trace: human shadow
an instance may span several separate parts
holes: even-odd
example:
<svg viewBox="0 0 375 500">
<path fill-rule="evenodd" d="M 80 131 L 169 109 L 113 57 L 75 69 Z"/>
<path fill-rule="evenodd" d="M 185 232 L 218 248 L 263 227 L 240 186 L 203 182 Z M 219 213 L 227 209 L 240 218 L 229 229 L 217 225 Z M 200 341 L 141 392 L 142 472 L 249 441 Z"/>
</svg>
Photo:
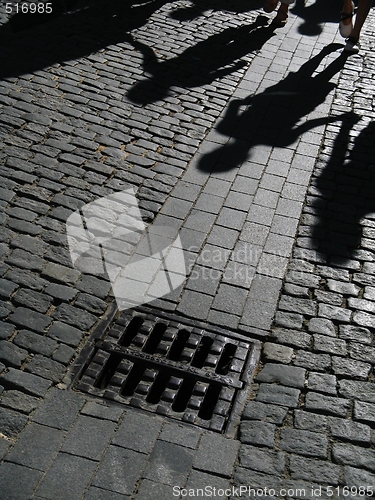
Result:
<svg viewBox="0 0 375 500">
<path fill-rule="evenodd" d="M 275 26 L 271 24 L 267 25 L 268 21 L 267 17 L 259 15 L 253 23 L 239 27 L 228 28 L 187 49 L 182 53 L 173 58 L 163 61 L 159 61 L 153 50 L 143 43 L 133 40 L 133 46 L 141 52 L 144 58 L 143 65 L 145 71 L 150 77 L 137 83 L 128 93 L 128 97 L 132 102 L 144 104 L 151 103 L 169 96 L 170 88 L 174 86 L 189 88 L 205 85 L 232 73 L 248 64 L 242 57 L 261 48 L 274 34 Z"/>
<path fill-rule="evenodd" d="M 56 0 L 49 0 L 52 7 L 52 13 L 24 12 L 14 13 L 8 21 L 0 26 L 0 78 L 13 77 L 43 69 L 51 65 L 87 56 L 109 46 L 129 41 L 130 33 L 146 24 L 150 17 L 165 4 L 165 0 Z M 215 8 L 213 0 L 202 0 L 200 8 L 196 9 L 194 16 L 191 11 L 187 17 L 198 17 L 202 9 Z M 245 12 L 244 0 L 231 0 L 233 12 Z M 256 0 L 252 0 L 245 11 L 250 11 L 256 8 Z M 171 3 L 169 15 L 173 18 L 173 12 L 181 10 Z M 224 5 L 222 0 L 221 9 Z"/>
<path fill-rule="evenodd" d="M 217 127 L 218 132 L 231 138 L 229 142 L 204 155 L 198 163 L 198 169 L 207 172 L 229 170 L 238 166 L 251 154 L 251 149 L 257 145 L 265 145 L 285 148 L 294 144 L 303 133 L 332 121 L 340 121 L 347 115 L 331 116 L 318 116 L 309 120 L 304 118 L 324 102 L 327 96 L 336 86 L 330 79 L 341 70 L 347 57 L 342 53 L 322 71 L 314 76 L 312 75 L 325 56 L 343 46 L 339 44 L 332 44 L 322 49 L 320 53 L 308 61 L 296 72 L 290 72 L 285 79 L 259 93 L 243 99 L 235 99 L 230 102 L 224 117 Z M 247 106 L 246 110 L 241 113 L 241 107 Z"/>
<path fill-rule="evenodd" d="M 41 15 L 41 24 L 22 25 L 23 21 L 17 21 L 16 25 L 21 24 L 20 29 L 13 34 L 11 27 L 14 17 L 0 27 L 0 78 L 12 77 L 46 68 L 54 64 L 76 59 L 90 55 L 106 47 L 128 41 L 130 32 L 143 26 L 154 12 L 164 5 L 165 0 L 152 0 L 140 5 L 132 5 L 132 1 L 116 0 L 109 2 L 98 2 L 90 3 L 84 8 L 49 18 L 49 22 Z M 18 14 L 21 20 L 23 14 Z"/>
<path fill-rule="evenodd" d="M 335 139 L 328 162 L 313 179 L 310 191 L 310 210 L 314 215 L 317 221 L 312 230 L 310 246 L 325 256 L 328 262 L 340 263 L 357 257 L 356 253 L 359 247 L 373 252 L 375 248 L 374 240 L 375 186 L 375 168 L 374 164 L 375 150 L 375 122 L 370 122 L 357 136 L 350 154 L 348 156 L 348 143 L 349 133 L 354 123 L 352 118 L 348 117 L 342 124 L 340 131 Z M 366 228 L 362 223 L 365 216 L 370 216 L 371 222 Z"/>
<path fill-rule="evenodd" d="M 251 3 L 247 0 L 237 0 L 229 2 L 228 0 L 217 0 L 209 1 L 196 0 L 190 5 L 183 6 L 176 9 L 170 13 L 170 17 L 177 20 L 184 21 L 194 20 L 209 10 L 221 10 L 236 13 L 243 13 L 263 7 L 263 0 L 253 0 Z"/>
<path fill-rule="evenodd" d="M 305 0 L 296 0 L 295 5 L 291 8 L 291 12 L 295 15 L 304 20 L 304 22 L 298 26 L 299 33 L 309 36 L 317 36 L 323 31 L 324 23 L 329 22 L 334 23 L 338 23 L 340 18 L 340 12 L 342 9 L 343 0 L 336 0 L 327 2 L 327 0 L 317 0 L 313 3 L 306 6 Z"/>
</svg>

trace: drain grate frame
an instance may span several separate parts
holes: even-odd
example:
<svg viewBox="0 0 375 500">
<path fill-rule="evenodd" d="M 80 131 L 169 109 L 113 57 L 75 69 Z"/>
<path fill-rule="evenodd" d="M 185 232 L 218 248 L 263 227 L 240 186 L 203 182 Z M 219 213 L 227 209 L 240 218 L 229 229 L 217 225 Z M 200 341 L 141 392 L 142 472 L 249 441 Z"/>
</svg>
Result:
<svg viewBox="0 0 375 500">
<path fill-rule="evenodd" d="M 253 376 L 259 361 L 261 345 L 260 341 L 248 338 L 235 332 L 148 307 L 143 306 L 119 312 L 113 307 L 95 330 L 73 365 L 67 377 L 69 389 L 118 404 L 143 410 L 234 437 L 246 401 Z"/>
</svg>

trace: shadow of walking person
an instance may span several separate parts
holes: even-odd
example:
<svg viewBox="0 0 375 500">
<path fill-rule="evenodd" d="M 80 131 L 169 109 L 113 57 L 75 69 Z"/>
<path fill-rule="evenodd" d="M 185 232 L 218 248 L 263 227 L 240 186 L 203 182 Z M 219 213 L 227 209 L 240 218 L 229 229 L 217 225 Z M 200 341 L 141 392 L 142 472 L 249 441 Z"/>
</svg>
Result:
<svg viewBox="0 0 375 500">
<path fill-rule="evenodd" d="M 132 5 L 133 1 L 116 0 L 92 2 L 87 0 L 85 7 L 64 14 L 60 9 L 51 14 L 36 16 L 34 22 L 30 24 L 29 19 L 35 14 L 25 15 L 22 11 L 14 16 L 6 23 L 0 26 L 0 78 L 13 77 L 43 69 L 52 65 L 90 55 L 102 48 L 128 41 L 130 32 L 144 25 L 155 12 L 165 4 L 165 0 L 151 0 L 139 5 Z M 16 28 L 13 34 L 12 23 Z"/>
<path fill-rule="evenodd" d="M 198 164 L 198 168 L 202 171 L 208 172 L 222 170 L 229 170 L 238 166 L 251 154 L 251 149 L 257 145 L 267 145 L 273 147 L 283 148 L 293 145 L 302 134 L 318 126 L 323 125 L 329 122 L 342 120 L 345 115 L 328 117 L 324 115 L 309 119 L 305 118 L 324 102 L 328 94 L 335 88 L 335 84 L 329 81 L 333 76 L 341 70 L 346 59 L 343 54 L 338 57 L 322 71 L 315 76 L 311 76 L 328 54 L 343 46 L 339 44 L 331 44 L 323 49 L 319 54 L 307 62 L 296 72 L 289 73 L 285 79 L 258 94 L 250 96 L 242 100 L 232 100 L 224 117 L 217 127 L 217 132 L 232 138 L 229 142 L 202 157 Z M 240 108 L 248 105 L 246 110 L 241 113 Z"/>
<path fill-rule="evenodd" d="M 127 97 L 134 103 L 143 104 L 152 103 L 168 96 L 172 86 L 187 88 L 198 87 L 230 74 L 247 65 L 247 61 L 240 59 L 250 53 L 260 49 L 274 34 L 275 27 L 271 25 L 264 26 L 268 21 L 267 17 L 259 15 L 253 24 L 228 28 L 187 49 L 176 57 L 160 62 L 151 48 L 139 41 L 133 40 L 133 46 L 141 52 L 144 58 L 143 65 L 145 71 L 151 75 L 150 79 L 139 81 L 129 92 Z"/>
<path fill-rule="evenodd" d="M 325 0 L 317 0 L 313 3 L 306 4 L 306 0 L 297 0 L 291 11 L 295 15 L 304 20 L 304 21 L 298 28 L 298 32 L 304 35 L 311 36 L 317 36 L 322 32 L 324 23 L 328 22 L 335 23 L 339 23 L 339 13 L 342 8 L 342 0 L 336 0 L 328 2 Z"/>
<path fill-rule="evenodd" d="M 375 249 L 375 168 L 374 164 L 375 150 L 375 122 L 370 122 L 356 138 L 352 150 L 348 156 L 348 141 L 349 133 L 354 121 L 349 119 L 343 122 L 341 129 L 335 140 L 328 163 L 317 174 L 313 179 L 310 189 L 310 210 L 318 220 L 313 227 L 309 246 L 325 256 L 328 262 L 337 264 L 344 263 L 351 259 L 373 260 Z M 368 257 L 368 251 L 372 252 L 372 258 Z"/>
</svg>

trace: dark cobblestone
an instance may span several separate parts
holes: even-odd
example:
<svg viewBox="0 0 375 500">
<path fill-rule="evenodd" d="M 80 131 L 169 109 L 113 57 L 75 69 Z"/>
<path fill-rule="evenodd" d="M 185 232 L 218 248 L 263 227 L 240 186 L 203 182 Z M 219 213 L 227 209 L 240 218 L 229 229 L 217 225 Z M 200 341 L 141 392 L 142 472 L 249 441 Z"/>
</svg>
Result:
<svg viewBox="0 0 375 500">
<path fill-rule="evenodd" d="M 316 414 L 300 410 L 294 410 L 294 424 L 297 429 L 300 429 L 317 432 L 326 432 L 328 428 L 328 417 L 324 416 L 320 414 Z"/>
<path fill-rule="evenodd" d="M 11 343 L 5 340 L 0 340 L 0 360 L 8 366 L 16 367 L 20 367 L 25 360 L 28 356 L 28 352 L 24 349 L 22 349 Z"/>
<path fill-rule="evenodd" d="M 361 443 L 369 445 L 371 442 L 371 428 L 367 425 L 360 424 L 349 420 L 333 418 L 329 418 L 329 424 L 333 438 L 334 437 L 358 443 Z"/>
<path fill-rule="evenodd" d="M 13 299 L 13 302 L 17 305 L 26 306 L 40 313 L 46 313 L 51 306 L 52 300 L 46 295 L 36 291 L 25 289 L 18 290 Z"/>
<path fill-rule="evenodd" d="M 346 399 L 340 398 L 309 392 L 306 397 L 305 405 L 307 409 L 321 412 L 342 417 L 346 417 L 349 409 L 351 405 L 350 401 Z"/>
<path fill-rule="evenodd" d="M 42 314 L 23 307 L 18 307 L 13 314 L 9 318 L 12 322 L 19 326 L 29 328 L 37 332 L 41 332 L 45 330 L 52 322 L 51 318 L 47 317 Z"/>
<path fill-rule="evenodd" d="M 344 444 L 338 443 L 333 445 L 332 453 L 333 459 L 336 463 L 343 465 L 348 465 L 356 467 L 360 467 L 374 472 L 375 466 L 375 454 L 374 450 L 372 450 L 350 444 Z"/>
<path fill-rule="evenodd" d="M 242 443 L 254 445 L 264 446 L 268 447 L 273 448 L 275 443 L 275 436 L 276 426 L 272 424 L 262 421 L 245 421 L 241 423 L 240 432 L 240 439 Z"/>
<path fill-rule="evenodd" d="M 52 354 L 58 345 L 57 343 L 45 336 L 37 334 L 33 332 L 26 330 L 20 330 L 17 334 L 14 340 L 15 344 L 34 353 L 38 353 L 43 354 L 48 356 Z"/>
<path fill-rule="evenodd" d="M 74 347 L 78 346 L 83 336 L 83 332 L 75 327 L 71 326 L 59 321 L 55 321 L 52 325 L 48 332 L 48 336 L 55 340 L 62 342 Z"/>
<path fill-rule="evenodd" d="M 23 413 L 28 414 L 35 410 L 40 403 L 40 399 L 33 396 L 28 395 L 16 390 L 9 390 L 4 393 L 1 398 L 1 404 L 5 407 Z"/>
<path fill-rule="evenodd" d="M 281 438 L 280 445 L 281 449 L 288 452 L 295 453 L 306 456 L 321 458 L 326 458 L 328 453 L 328 441 L 326 437 L 321 434 L 315 433 L 309 431 L 285 428 L 281 432 Z"/>
<path fill-rule="evenodd" d="M 332 464 L 327 461 L 318 460 L 292 455 L 290 462 L 291 479 L 300 479 L 310 481 L 313 476 L 315 481 L 322 484 L 331 484 L 336 486 L 338 484 L 341 472 L 341 468 L 339 466 Z"/>
<path fill-rule="evenodd" d="M 239 460 L 241 467 L 250 469 L 272 475 L 276 473 L 276 475 L 281 476 L 284 471 L 286 463 L 286 457 L 285 453 L 261 449 L 257 447 L 250 446 L 241 446 L 239 456 Z"/>
<path fill-rule="evenodd" d="M 7 408 L 0 408 L 0 429 L 2 430 L 2 434 L 9 438 L 16 437 L 24 427 L 28 420 L 27 416 Z"/>
<path fill-rule="evenodd" d="M 8 372 L 0 377 L 0 383 L 6 388 L 19 390 L 26 393 L 31 395 L 40 397 L 44 396 L 48 389 L 52 383 L 47 380 L 35 375 L 26 373 L 13 368 L 10 368 Z"/>
<path fill-rule="evenodd" d="M 97 319 L 94 315 L 76 307 L 63 303 L 57 307 L 53 313 L 53 318 L 60 322 L 68 323 L 74 327 L 84 331 L 88 330 L 92 326 L 93 326 Z"/>
<path fill-rule="evenodd" d="M 257 396 L 257 401 L 284 406 L 295 408 L 298 406 L 298 401 L 300 393 L 298 389 L 291 388 L 270 384 L 261 383 Z"/>
<path fill-rule="evenodd" d="M 302 368 L 280 365 L 279 364 L 267 363 L 261 372 L 256 376 L 256 381 L 260 382 L 273 383 L 279 383 L 290 387 L 303 388 L 305 383 L 305 377 L 306 371 Z"/>
</svg>

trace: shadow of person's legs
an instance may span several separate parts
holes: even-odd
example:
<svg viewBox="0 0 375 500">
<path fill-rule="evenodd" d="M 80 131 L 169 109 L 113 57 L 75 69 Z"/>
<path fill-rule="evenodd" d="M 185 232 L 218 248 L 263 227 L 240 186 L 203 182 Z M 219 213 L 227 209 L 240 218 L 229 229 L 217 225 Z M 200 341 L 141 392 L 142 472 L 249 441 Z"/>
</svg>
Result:
<svg viewBox="0 0 375 500">
<path fill-rule="evenodd" d="M 314 118 L 304 120 L 308 115 L 324 102 L 330 92 L 335 88 L 335 84 L 329 80 L 341 70 L 345 62 L 346 58 L 341 55 L 317 75 L 312 76 L 325 56 L 343 45 L 333 44 L 326 47 L 316 56 L 302 65 L 298 71 L 289 73 L 285 79 L 259 93 L 242 100 L 232 100 L 223 119 L 218 125 L 217 130 L 222 134 L 228 136 L 231 140 L 217 149 L 203 156 L 198 165 L 199 170 L 211 173 L 220 157 L 220 169 L 229 169 L 239 166 L 246 158 L 254 146 L 261 145 L 284 148 L 293 144 L 303 133 L 328 122 L 342 120 L 340 116 Z M 224 156 L 232 159 L 225 166 L 221 160 Z M 243 106 L 247 106 L 246 111 L 240 111 Z"/>
<path fill-rule="evenodd" d="M 356 257 L 359 246 L 375 251 L 375 246 L 372 242 L 372 236 L 367 239 L 372 230 L 373 223 L 368 224 L 363 220 L 368 214 L 373 220 L 375 209 L 375 169 L 373 165 L 373 161 L 375 154 L 375 123 L 371 122 L 361 132 L 355 140 L 352 149 L 348 157 L 348 140 L 350 131 L 353 125 L 354 116 L 352 120 L 349 118 L 344 121 L 333 145 L 328 163 L 317 177 L 313 179 L 313 191 L 314 195 L 311 199 L 311 206 L 318 220 L 313 229 L 311 240 L 311 246 L 326 256 L 328 261 L 346 261 Z"/>
</svg>

